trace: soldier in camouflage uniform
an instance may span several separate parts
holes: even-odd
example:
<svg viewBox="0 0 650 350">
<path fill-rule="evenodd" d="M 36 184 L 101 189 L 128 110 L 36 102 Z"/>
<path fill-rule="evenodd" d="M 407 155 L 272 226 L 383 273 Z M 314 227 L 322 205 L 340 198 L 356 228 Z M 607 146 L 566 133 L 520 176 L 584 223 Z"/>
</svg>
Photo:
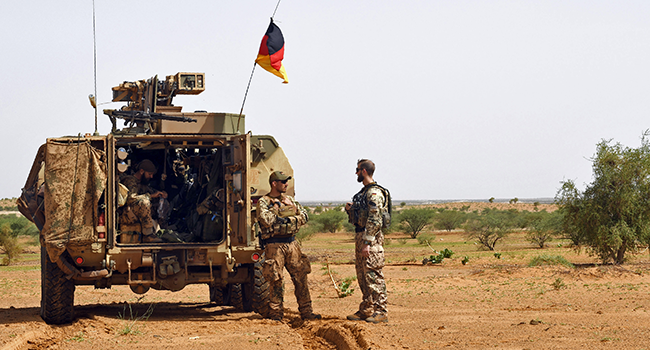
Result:
<svg viewBox="0 0 650 350">
<path fill-rule="evenodd" d="M 382 230 L 384 223 L 384 213 L 386 213 L 390 196 L 387 190 L 376 184 L 372 177 L 375 169 L 374 163 L 369 160 L 363 159 L 358 161 L 356 171 L 358 182 L 362 182 L 364 186 L 353 198 L 353 202 L 346 203 L 346 209 L 351 223 L 355 225 L 355 266 L 358 283 L 362 292 L 362 300 L 359 306 L 359 310 L 354 314 L 347 316 L 348 320 L 358 321 L 363 320 L 372 323 L 387 322 L 387 291 L 382 269 L 385 263 L 383 243 L 384 237 Z"/>
<path fill-rule="evenodd" d="M 283 269 L 286 268 L 290 275 L 295 287 L 295 294 L 302 319 L 321 319 L 320 315 L 313 313 L 311 298 L 309 293 L 307 276 L 311 271 L 311 265 L 306 255 L 301 252 L 300 245 L 295 239 L 295 235 L 301 226 L 308 222 L 308 215 L 304 208 L 290 196 L 284 194 L 288 188 L 287 181 L 292 178 L 277 170 L 270 177 L 271 192 L 259 199 L 257 207 L 257 218 L 261 231 L 260 237 L 265 247 L 265 260 L 263 266 L 263 274 L 270 287 L 269 318 L 276 320 L 283 320 Z"/>
<path fill-rule="evenodd" d="M 130 190 L 125 205 L 122 209 L 120 217 L 120 223 L 121 231 L 137 231 L 141 232 L 143 236 L 142 241 L 145 243 L 156 243 L 163 241 L 155 235 L 156 228 L 156 224 L 152 217 L 151 198 L 167 198 L 166 192 L 154 190 L 148 185 L 148 181 L 152 179 L 157 170 L 154 164 L 150 160 L 146 159 L 138 164 L 136 172 L 131 175 L 125 176 L 119 181 Z"/>
</svg>

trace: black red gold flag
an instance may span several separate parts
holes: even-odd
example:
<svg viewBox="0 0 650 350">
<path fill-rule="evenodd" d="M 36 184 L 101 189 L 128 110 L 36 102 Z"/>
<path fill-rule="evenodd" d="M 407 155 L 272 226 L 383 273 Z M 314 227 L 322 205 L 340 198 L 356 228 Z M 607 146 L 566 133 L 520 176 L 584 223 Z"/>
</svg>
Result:
<svg viewBox="0 0 650 350">
<path fill-rule="evenodd" d="M 281 30 L 274 24 L 271 18 L 271 22 L 262 40 L 258 55 L 255 62 L 261 66 L 261 67 L 284 80 L 283 83 L 288 83 L 287 75 L 282 62 L 284 54 L 284 39 Z"/>
</svg>

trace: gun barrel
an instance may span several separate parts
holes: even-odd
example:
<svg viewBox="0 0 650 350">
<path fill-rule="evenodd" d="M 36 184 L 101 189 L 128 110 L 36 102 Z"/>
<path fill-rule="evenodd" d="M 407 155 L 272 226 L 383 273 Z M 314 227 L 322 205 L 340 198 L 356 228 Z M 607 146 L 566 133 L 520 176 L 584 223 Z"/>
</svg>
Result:
<svg viewBox="0 0 650 350">
<path fill-rule="evenodd" d="M 143 121 L 165 120 L 185 122 L 197 122 L 196 119 L 183 116 L 170 116 L 165 114 L 159 113 L 150 113 L 139 111 L 131 111 L 109 110 L 104 110 L 104 114 L 114 117 L 124 119 Z"/>
</svg>

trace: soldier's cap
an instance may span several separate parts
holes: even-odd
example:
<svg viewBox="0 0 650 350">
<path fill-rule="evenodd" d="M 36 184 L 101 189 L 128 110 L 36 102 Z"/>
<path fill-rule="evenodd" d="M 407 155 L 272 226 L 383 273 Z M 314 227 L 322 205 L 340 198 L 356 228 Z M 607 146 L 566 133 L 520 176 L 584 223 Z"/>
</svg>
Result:
<svg viewBox="0 0 650 350">
<path fill-rule="evenodd" d="M 148 159 L 143 159 L 138 165 L 138 170 L 142 169 L 143 170 L 147 172 L 154 173 L 154 175 L 157 171 L 157 169 L 153 162 Z"/>
<path fill-rule="evenodd" d="M 285 174 L 281 171 L 276 171 L 272 173 L 269 178 L 269 183 L 271 183 L 274 181 L 283 181 L 291 179 L 291 176 L 289 176 Z"/>
</svg>

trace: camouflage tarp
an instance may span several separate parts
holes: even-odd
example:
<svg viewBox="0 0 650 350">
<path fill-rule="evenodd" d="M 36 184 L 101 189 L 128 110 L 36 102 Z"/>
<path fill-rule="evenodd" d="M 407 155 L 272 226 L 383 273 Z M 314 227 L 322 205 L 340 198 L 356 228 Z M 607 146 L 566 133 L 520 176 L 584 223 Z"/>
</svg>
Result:
<svg viewBox="0 0 650 350">
<path fill-rule="evenodd" d="M 105 153 L 92 147 L 88 141 L 64 143 L 48 140 L 45 157 L 45 187 L 44 191 L 45 211 L 45 222 L 41 235 L 51 260 L 56 261 L 65 250 L 67 246 L 86 245 L 96 241 L 97 204 L 106 186 L 106 174 Z"/>
</svg>

